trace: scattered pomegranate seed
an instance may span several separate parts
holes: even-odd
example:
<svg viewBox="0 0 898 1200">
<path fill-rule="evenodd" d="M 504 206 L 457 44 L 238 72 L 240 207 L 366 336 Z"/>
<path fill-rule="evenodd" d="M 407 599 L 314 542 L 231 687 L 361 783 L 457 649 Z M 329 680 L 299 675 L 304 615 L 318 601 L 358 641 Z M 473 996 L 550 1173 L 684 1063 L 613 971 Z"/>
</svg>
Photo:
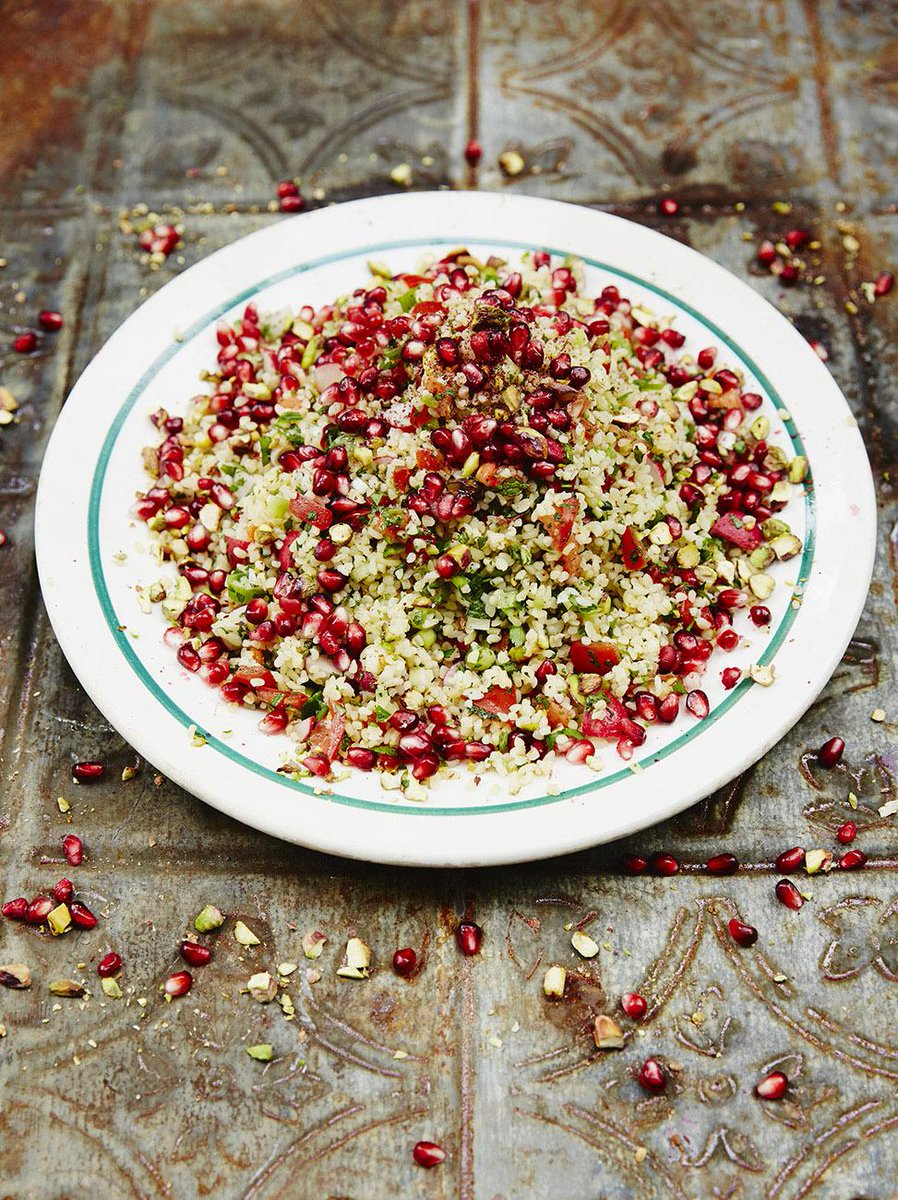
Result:
<svg viewBox="0 0 898 1200">
<path fill-rule="evenodd" d="M 42 329 L 49 332 L 57 332 L 63 327 L 64 321 L 62 314 L 57 311 L 51 310 L 41 310 L 38 316 L 38 321 Z"/>
<path fill-rule="evenodd" d="M 191 974 L 186 971 L 180 971 L 174 973 L 167 978 L 163 985 L 163 990 L 166 995 L 172 997 L 178 997 L 187 993 L 192 986 L 193 980 Z"/>
<path fill-rule="evenodd" d="M 77 835 L 69 834 L 63 838 L 62 846 L 64 855 L 68 863 L 72 866 L 76 866 L 81 865 L 83 858 L 83 845 L 81 839 Z"/>
<path fill-rule="evenodd" d="M 790 1082 L 784 1073 L 776 1071 L 766 1076 L 757 1083 L 754 1089 L 755 1095 L 761 1100 L 779 1100 L 785 1095 Z"/>
<path fill-rule="evenodd" d="M 392 963 L 393 969 L 395 973 L 402 977 L 409 977 L 414 971 L 417 964 L 417 956 L 415 950 L 411 948 L 403 948 L 396 951 L 393 956 Z"/>
<path fill-rule="evenodd" d="M 52 890 L 51 894 L 58 903 L 63 903 L 67 904 L 70 902 L 74 892 L 74 886 L 69 879 L 63 877 L 57 883 Z"/>
<path fill-rule="evenodd" d="M 279 206 L 282 212 L 290 214 L 300 212 L 305 206 L 304 198 L 299 194 L 285 196 L 279 200 Z"/>
<path fill-rule="evenodd" d="M 857 828 L 855 823 L 851 821 L 847 821 L 840 826 L 836 833 L 837 840 L 843 844 L 847 844 L 853 841 L 857 833 Z"/>
<path fill-rule="evenodd" d="M 805 859 L 805 850 L 801 847 L 795 847 L 782 853 L 776 858 L 775 863 L 778 870 L 784 873 L 790 873 L 798 870 L 803 866 Z"/>
<path fill-rule="evenodd" d="M 661 199 L 659 206 L 659 210 L 663 216 L 676 216 L 679 212 L 679 204 L 673 197 L 666 197 Z"/>
<path fill-rule="evenodd" d="M 809 231 L 801 229 L 794 229 L 786 232 L 783 239 L 790 250 L 795 250 L 799 249 L 808 243 L 812 237 Z"/>
<path fill-rule="evenodd" d="M 730 691 L 741 679 L 742 673 L 739 668 L 731 667 L 724 669 L 721 673 L 721 681 L 724 688 Z"/>
<path fill-rule="evenodd" d="M 483 929 L 474 922 L 462 921 L 456 928 L 456 939 L 459 947 L 465 956 L 473 956 L 479 952 L 483 935 Z"/>
<path fill-rule="evenodd" d="M 25 354 L 30 353 L 37 348 L 38 341 L 37 334 L 30 330 L 17 336 L 13 342 L 13 349 L 18 353 Z"/>
<path fill-rule="evenodd" d="M 738 869 L 739 863 L 738 859 L 731 853 L 722 853 L 709 859 L 706 864 L 706 869 L 710 874 L 717 875 L 728 875 L 733 873 Z"/>
<path fill-rule="evenodd" d="M 636 1077 L 639 1084 L 648 1092 L 659 1094 L 664 1092 L 668 1085 L 667 1075 L 662 1065 L 657 1059 L 649 1058 L 640 1067 Z"/>
<path fill-rule="evenodd" d="M 54 901 L 49 897 L 40 895 L 33 899 L 27 906 L 24 916 L 24 920 L 30 924 L 39 924 L 43 922 L 55 906 Z"/>
<path fill-rule="evenodd" d="M 637 993 L 624 993 L 621 998 L 621 1007 L 626 1015 L 635 1020 L 641 1020 L 645 1015 L 647 1011 L 647 1002 L 643 996 Z"/>
<path fill-rule="evenodd" d="M 883 271 L 878 274 L 873 285 L 874 294 L 878 297 L 882 297 L 890 293 L 894 285 L 894 276 L 891 272 Z"/>
<path fill-rule="evenodd" d="M 115 952 L 110 952 L 103 957 L 98 965 L 97 970 L 98 975 L 103 978 L 109 977 L 113 975 L 121 969 L 123 965 L 123 961 L 120 955 Z"/>
<path fill-rule="evenodd" d="M 294 196 L 299 194 L 299 188 L 295 181 L 291 179 L 286 179 L 277 184 L 276 192 L 279 199 L 283 199 L 288 196 Z"/>
<path fill-rule="evenodd" d="M 755 944 L 758 938 L 758 930 L 754 927 L 736 918 L 731 918 L 728 923 L 728 931 L 733 940 L 739 945 L 745 947 L 749 947 Z"/>
<path fill-rule="evenodd" d="M 207 946 L 188 940 L 183 940 L 179 947 L 179 951 L 183 959 L 190 965 L 195 967 L 207 964 L 212 959 L 212 950 Z"/>
<path fill-rule="evenodd" d="M 627 873 L 633 875 L 644 874 L 648 867 L 648 862 L 645 858 L 635 855 L 628 855 L 623 857 L 622 864 Z"/>
<path fill-rule="evenodd" d="M 858 869 L 864 866 L 867 861 L 867 856 L 861 851 L 857 849 L 852 849 L 843 854 L 839 861 L 839 865 L 841 869 L 848 870 Z"/>
<path fill-rule="evenodd" d="M 679 863 L 672 855 L 659 852 L 652 856 L 650 863 L 651 868 L 654 873 L 663 876 L 671 876 L 675 874 L 679 871 Z"/>
<path fill-rule="evenodd" d="M 4 917 L 13 920 L 24 920 L 29 904 L 28 900 L 24 897 L 20 897 L 15 899 L 5 902 L 0 909 Z"/>
<path fill-rule="evenodd" d="M 778 256 L 775 245 L 772 241 L 764 239 L 758 249 L 757 254 L 758 261 L 763 265 L 768 266 L 774 262 Z"/>
<path fill-rule="evenodd" d="M 72 901 L 69 905 L 70 912 L 73 924 L 81 928 L 88 929 L 94 928 L 98 922 L 97 918 L 81 901 Z"/>
<path fill-rule="evenodd" d="M 820 765 L 829 768 L 834 766 L 841 761 L 845 747 L 845 743 L 843 739 L 837 736 L 830 739 L 820 747 L 817 753 L 817 758 Z"/>
<path fill-rule="evenodd" d="M 479 142 L 472 139 L 465 145 L 464 156 L 466 161 L 471 167 L 476 166 L 482 156 L 482 148 Z"/>
<path fill-rule="evenodd" d="M 789 880 L 783 879 L 778 881 L 775 887 L 775 893 L 778 900 L 788 908 L 793 911 L 797 911 L 803 906 L 804 900 L 797 887 Z"/>
<path fill-rule="evenodd" d="M 72 768 L 72 774 L 75 781 L 79 783 L 88 783 L 93 782 L 101 778 L 105 772 L 105 767 L 102 763 L 94 761 L 87 761 L 74 764 Z"/>
<path fill-rule="evenodd" d="M 771 619 L 770 609 L 762 605 L 755 605 L 750 608 L 749 613 L 750 618 L 757 627 L 763 627 L 769 624 Z"/>
<path fill-rule="evenodd" d="M 438 1145 L 432 1142 L 420 1141 L 413 1148 L 412 1152 L 415 1163 L 424 1168 L 432 1168 L 441 1164 L 446 1159 L 446 1152 Z"/>
</svg>

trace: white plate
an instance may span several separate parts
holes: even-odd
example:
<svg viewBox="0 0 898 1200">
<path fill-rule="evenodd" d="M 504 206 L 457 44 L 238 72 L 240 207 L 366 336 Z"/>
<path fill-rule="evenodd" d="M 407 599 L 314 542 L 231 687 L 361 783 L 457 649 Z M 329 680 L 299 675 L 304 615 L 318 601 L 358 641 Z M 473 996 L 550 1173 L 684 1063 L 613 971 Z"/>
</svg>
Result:
<svg viewBox="0 0 898 1200">
<path fill-rule="evenodd" d="M 365 200 L 290 218 L 228 246 L 166 285 L 115 333 L 80 379 L 57 421 L 41 475 L 36 514 L 37 555 L 44 598 L 62 649 L 89 695 L 122 736 L 160 770 L 209 804 L 262 831 L 321 850 L 386 863 L 452 866 L 524 861 L 584 848 L 648 826 L 704 797 L 758 759 L 797 721 L 827 682 L 856 627 L 869 588 L 875 544 L 875 501 L 869 466 L 855 422 L 831 375 L 796 331 L 769 304 L 719 266 L 655 232 L 609 215 L 542 199 L 475 193 L 434 193 Z M 809 457 L 813 486 L 797 492 L 784 516 L 805 542 L 804 557 L 778 565 L 770 633 L 756 631 L 742 614 L 740 628 L 752 641 L 751 650 L 727 656 L 727 664 L 774 663 L 777 679 L 768 689 L 746 681 L 727 694 L 720 687 L 717 655 L 706 679 L 713 712 L 700 724 L 685 713 L 674 726 L 654 727 L 629 767 L 608 747 L 603 775 L 565 764 L 552 796 L 543 784 L 512 796 L 484 772 L 482 784 L 443 782 L 428 803 L 414 804 L 380 791 L 375 775 L 357 773 L 325 795 L 275 772 L 289 743 L 257 732 L 257 715 L 235 709 L 179 665 L 162 640 L 163 618 L 140 612 L 135 588 L 159 576 L 148 555 L 146 529 L 128 515 L 137 489 L 145 486 L 139 450 L 153 439 L 147 416 L 161 405 L 178 414 L 199 388 L 198 373 L 215 360 L 215 320 L 238 315 L 250 298 L 262 309 L 323 303 L 361 283 L 369 258 L 408 271 L 426 251 L 464 243 L 483 256 L 541 248 L 586 259 L 591 290 L 615 281 L 627 297 L 675 317 L 693 352 L 710 343 L 720 347 L 719 363 L 739 364 L 774 424 L 773 441 Z M 192 725 L 208 735 L 204 748 L 192 745 Z"/>
</svg>

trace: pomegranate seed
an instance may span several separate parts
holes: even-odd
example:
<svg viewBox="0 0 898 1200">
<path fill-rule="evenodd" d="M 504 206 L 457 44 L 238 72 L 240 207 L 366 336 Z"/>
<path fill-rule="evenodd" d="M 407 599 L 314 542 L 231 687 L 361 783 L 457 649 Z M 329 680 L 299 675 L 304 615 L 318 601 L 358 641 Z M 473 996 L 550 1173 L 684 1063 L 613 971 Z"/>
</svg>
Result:
<svg viewBox="0 0 898 1200">
<path fill-rule="evenodd" d="M 688 693 L 686 697 L 685 704 L 688 711 L 699 720 L 703 719 L 707 717 L 709 712 L 709 704 L 707 696 L 703 691 L 696 689 Z"/>
<path fill-rule="evenodd" d="M 775 246 L 773 242 L 769 240 L 763 240 L 757 252 L 757 259 L 762 265 L 769 266 L 777 258 L 777 254 Z"/>
<path fill-rule="evenodd" d="M 840 843 L 845 844 L 852 842 L 856 836 L 857 832 L 857 828 L 855 823 L 851 821 L 847 821 L 839 827 L 836 833 L 836 838 Z"/>
<path fill-rule="evenodd" d="M 763 1100 L 779 1100 L 785 1095 L 790 1082 L 784 1073 L 776 1071 L 767 1075 L 756 1084 L 754 1090 L 756 1096 Z"/>
<path fill-rule="evenodd" d="M 19 897 L 3 904 L 0 911 L 4 917 L 13 920 L 22 920 L 25 918 L 29 903 L 25 897 Z"/>
<path fill-rule="evenodd" d="M 15 338 L 13 342 L 13 349 L 18 353 L 25 354 L 30 353 L 37 348 L 38 341 L 37 334 L 33 331 L 29 330 Z"/>
<path fill-rule="evenodd" d="M 713 365 L 715 361 L 717 352 L 716 347 L 709 347 L 699 351 L 697 358 L 697 365 L 703 370 L 709 370 Z"/>
<path fill-rule="evenodd" d="M 73 765 L 72 770 L 72 774 L 75 781 L 79 783 L 91 783 L 101 778 L 105 772 L 105 768 L 102 763 L 93 761 L 87 762 L 80 762 Z"/>
<path fill-rule="evenodd" d="M 69 834 L 64 837 L 62 844 L 63 851 L 66 859 L 70 865 L 75 866 L 81 865 L 83 858 L 83 845 L 81 839 L 77 835 Z"/>
<path fill-rule="evenodd" d="M 861 851 L 857 849 L 852 849 L 843 854 L 839 861 L 839 865 L 841 869 L 848 870 L 858 869 L 864 866 L 867 861 L 867 856 Z"/>
<path fill-rule="evenodd" d="M 438 1145 L 432 1142 L 420 1141 L 413 1148 L 412 1152 L 415 1163 L 422 1167 L 430 1169 L 439 1165 L 446 1159 L 446 1152 Z"/>
<path fill-rule="evenodd" d="M 758 937 L 758 930 L 754 927 L 736 918 L 731 918 L 728 923 L 728 931 L 733 940 L 740 946 L 747 947 L 754 945 L 757 941 Z"/>
<path fill-rule="evenodd" d="M 626 855 L 622 860 L 622 865 L 627 873 L 633 875 L 639 875 L 645 873 L 648 867 L 648 862 L 645 858 L 634 855 Z"/>
<path fill-rule="evenodd" d="M 88 929 L 94 928 L 98 922 L 97 918 L 81 901 L 72 901 L 69 907 L 72 920 L 75 925 L 81 928 Z"/>
<path fill-rule="evenodd" d="M 882 297 L 890 293 L 894 285 L 894 276 L 891 272 L 883 271 L 878 274 L 874 282 L 874 294 L 878 297 Z"/>
<path fill-rule="evenodd" d="M 482 928 L 474 922 L 468 921 L 463 921 L 458 924 L 456 931 L 456 938 L 459 948 L 465 956 L 472 956 L 478 953 L 481 945 L 483 934 Z"/>
<path fill-rule="evenodd" d="M 367 748 L 359 746 L 350 746 L 346 751 L 344 756 L 346 763 L 358 769 L 368 771 L 373 769 L 376 763 L 377 756 L 375 752 Z"/>
<path fill-rule="evenodd" d="M 55 906 L 53 901 L 50 897 L 44 896 L 38 896 L 29 903 L 24 914 L 24 919 L 27 923 L 34 924 L 39 924 L 44 921 Z"/>
<path fill-rule="evenodd" d="M 667 1075 L 662 1065 L 657 1059 L 649 1058 L 639 1068 L 636 1078 L 641 1087 L 648 1092 L 658 1094 L 663 1093 L 668 1085 Z"/>
<path fill-rule="evenodd" d="M 741 678 L 743 672 L 738 668 L 732 667 L 724 669 L 721 673 L 721 681 L 724 688 L 730 690 L 737 685 Z"/>
<path fill-rule="evenodd" d="M 805 850 L 800 847 L 795 847 L 780 854 L 775 860 L 775 865 L 780 872 L 789 873 L 799 870 L 803 866 L 805 859 Z"/>
<path fill-rule="evenodd" d="M 435 571 L 441 579 L 450 579 L 459 571 L 460 565 L 454 557 L 448 554 L 445 554 L 438 557 L 434 564 Z"/>
<path fill-rule="evenodd" d="M 179 947 L 179 951 L 183 959 L 191 966 L 196 967 L 207 964 L 212 959 L 212 950 L 207 946 L 188 940 L 183 940 Z"/>
<path fill-rule="evenodd" d="M 669 216 L 674 216 L 678 214 L 679 210 L 679 204 L 673 197 L 664 197 L 659 204 L 659 210 L 662 215 Z"/>
<path fill-rule="evenodd" d="M 466 162 L 471 166 L 475 166 L 480 161 L 482 154 L 482 148 L 479 142 L 472 139 L 465 145 L 464 155 Z"/>
<path fill-rule="evenodd" d="M 411 948 L 403 948 L 396 951 L 393 956 L 392 963 L 394 972 L 402 977 L 409 977 L 414 971 L 417 964 L 417 956 L 415 950 Z"/>
<path fill-rule="evenodd" d="M 191 974 L 186 971 L 180 971 L 174 973 L 167 978 L 164 983 L 163 988 L 165 994 L 170 997 L 178 997 L 184 995 L 191 989 L 193 981 Z"/>
<path fill-rule="evenodd" d="M 801 229 L 793 229 L 787 231 L 783 239 L 790 250 L 795 250 L 799 249 L 809 242 L 811 238 L 811 232 Z"/>
<path fill-rule="evenodd" d="M 103 978 L 109 977 L 113 975 L 121 969 L 123 965 L 123 961 L 120 955 L 115 952 L 110 952 L 101 959 L 98 965 L 97 970 L 98 975 Z"/>
<path fill-rule="evenodd" d="M 657 853 L 650 859 L 650 864 L 653 872 L 658 875 L 663 876 L 671 876 L 675 874 L 679 871 L 679 866 L 678 862 L 672 855 L 664 853 Z"/>
<path fill-rule="evenodd" d="M 778 900 L 789 909 L 793 911 L 798 911 L 803 905 L 804 901 L 798 889 L 790 880 L 783 879 L 778 881 L 775 887 L 775 893 Z"/>
<path fill-rule="evenodd" d="M 478 762 L 483 761 L 492 754 L 493 748 L 485 743 L 472 741 L 465 744 L 465 756 L 468 760 Z M 590 749 L 590 753 L 594 752 Z M 593 744 L 589 743 L 590 747 Z"/>
<path fill-rule="evenodd" d="M 637 993 L 625 993 L 621 998 L 621 1006 L 626 1015 L 635 1020 L 641 1020 L 645 1015 L 647 1011 L 647 1002 L 643 996 Z"/>
<path fill-rule="evenodd" d="M 839 737 L 833 737 L 821 746 L 817 753 L 817 759 L 820 765 L 824 767 L 831 768 L 841 761 L 845 747 L 845 743 L 843 739 Z"/>
<path fill-rule="evenodd" d="M 287 196 L 298 194 L 299 190 L 298 186 L 294 180 L 290 179 L 286 179 L 278 183 L 276 189 L 276 194 L 280 200 Z"/>
<path fill-rule="evenodd" d="M 734 873 L 738 869 L 739 863 L 738 859 L 731 853 L 722 853 L 709 859 L 706 864 L 706 870 L 713 875 L 729 875 Z"/>
<path fill-rule="evenodd" d="M 659 705 L 658 714 L 659 720 L 665 723 L 671 723 L 676 720 L 679 712 L 679 695 L 675 692 L 670 692 Z"/>
<path fill-rule="evenodd" d="M 279 202 L 279 206 L 282 212 L 289 214 L 299 212 L 304 208 L 305 204 L 304 198 L 298 194 L 283 196 Z"/>
<path fill-rule="evenodd" d="M 43 310 L 39 312 L 38 321 L 42 329 L 49 332 L 57 332 L 63 327 L 64 321 L 62 314 L 57 311 L 51 310 Z"/>
<path fill-rule="evenodd" d="M 319 586 L 325 591 L 332 593 L 339 591 L 346 585 L 347 580 L 347 576 L 339 570 L 332 568 L 323 568 L 317 572 L 317 581 Z"/>
<path fill-rule="evenodd" d="M 67 904 L 71 901 L 74 891 L 74 884 L 63 876 L 57 883 L 52 890 L 51 895 L 58 903 L 63 903 Z"/>
<path fill-rule="evenodd" d="M 763 627 L 769 624 L 771 619 L 770 609 L 762 605 L 757 605 L 750 608 L 749 615 L 752 622 L 758 627 Z"/>
</svg>

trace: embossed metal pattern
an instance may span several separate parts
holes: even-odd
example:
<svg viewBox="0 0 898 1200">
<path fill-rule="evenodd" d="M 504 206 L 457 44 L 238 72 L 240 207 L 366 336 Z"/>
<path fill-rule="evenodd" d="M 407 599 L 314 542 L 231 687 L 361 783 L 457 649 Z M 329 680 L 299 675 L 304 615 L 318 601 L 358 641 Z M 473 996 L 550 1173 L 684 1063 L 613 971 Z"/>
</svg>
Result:
<svg viewBox="0 0 898 1200">
<path fill-rule="evenodd" d="M 1 874 L 4 897 L 36 894 L 67 872 L 102 920 L 97 930 L 51 939 L 23 926 L 0 924 L 0 960 L 29 963 L 33 988 L 0 995 L 0 1196 L 37 1200 L 95 1196 L 386 1199 L 397 1195 L 492 1200 L 564 1194 L 584 1200 L 743 1198 L 892 1200 L 898 1163 L 898 860 L 895 819 L 877 811 L 896 796 L 898 532 L 895 384 L 898 368 L 898 297 L 867 305 L 856 289 L 898 259 L 894 178 L 895 9 L 886 0 L 637 2 L 281 3 L 154 0 L 80 5 L 50 0 L 4 6 L 0 117 L 0 382 L 19 400 L 18 422 L 0 430 L 0 552 Z M 62 660 L 39 604 L 29 541 L 33 494 L 47 432 L 73 380 L 125 315 L 181 266 L 176 256 L 151 273 L 118 227 L 118 207 L 183 205 L 186 263 L 266 222 L 276 180 L 297 172 L 311 204 L 385 191 L 399 162 L 412 167 L 412 185 L 509 188 L 599 205 L 666 230 L 746 277 L 826 349 L 865 435 L 879 488 L 882 546 L 867 609 L 843 663 L 819 701 L 775 750 L 727 789 L 634 842 L 524 868 L 456 873 L 399 872 L 338 861 L 273 842 L 212 812 L 142 767 L 127 785 L 118 780 L 133 756 L 89 704 Z M 850 816 L 868 867 L 804 881 L 813 898 L 794 914 L 775 902 L 773 855 L 793 844 L 836 849 L 835 830 Z M 820 285 L 785 290 L 754 264 L 755 237 L 778 236 L 792 225 L 808 227 L 821 242 Z M 177 961 L 176 944 L 204 903 L 217 903 L 230 917 L 188 997 L 164 1005 L 156 989 Z M 630 989 L 644 993 L 650 1010 L 619 1053 L 593 1050 L 589 1024 Z M 11 354 L 8 333 L 44 307 L 61 308 L 67 325 L 31 359 Z M 289 983 L 296 1018 L 240 993 L 251 973 L 300 961 Z M 661 848 L 678 856 L 682 871 L 670 879 L 624 876 L 619 854 Z M 375 952 L 370 981 L 335 976 L 345 939 L 356 932 Z M 633 1067 L 652 1054 L 672 1069 L 668 1092 L 650 1098 L 632 1080 Z M 105 999 L 94 964 L 111 947 L 124 955 L 123 1001 Z M 465 911 L 485 927 L 482 955 L 463 960 L 451 930 Z M 108 763 L 107 779 L 91 789 L 71 785 L 70 763 L 95 756 Z M 751 1088 L 771 1068 L 793 1081 L 785 1101 L 760 1104 Z M 413 1165 L 410 1147 L 422 1137 L 444 1145 L 447 1162 L 429 1173 Z M 849 744 L 840 767 L 821 771 L 810 752 L 836 732 Z M 87 1003 L 50 996 L 49 979 L 84 976 L 94 994 Z M 565 1001 L 544 998 L 541 974 L 555 961 L 569 968 Z M 393 949 L 416 946 L 422 969 L 408 982 L 388 969 Z M 761 930 L 747 951 L 730 942 L 724 924 L 736 912 Z M 584 925 L 601 948 L 588 962 L 573 954 L 565 924 Z M 713 880 L 701 864 L 724 848 L 742 861 L 738 875 Z M 68 869 L 59 842 L 70 828 L 85 839 L 85 864 Z M 330 938 L 321 960 L 303 963 L 300 936 L 317 927 Z M 243 949 L 230 931 L 243 918 L 263 944 Z M 497 160 L 509 148 L 521 152 L 524 171 L 507 177 Z M 679 215 L 660 218 L 656 200 L 667 190 L 682 202 Z M 252 1062 L 244 1046 L 271 1042 L 272 1063 Z M 485 149 L 475 170 L 462 157 L 471 136 Z M 846 220 L 860 250 L 845 253 Z"/>
</svg>

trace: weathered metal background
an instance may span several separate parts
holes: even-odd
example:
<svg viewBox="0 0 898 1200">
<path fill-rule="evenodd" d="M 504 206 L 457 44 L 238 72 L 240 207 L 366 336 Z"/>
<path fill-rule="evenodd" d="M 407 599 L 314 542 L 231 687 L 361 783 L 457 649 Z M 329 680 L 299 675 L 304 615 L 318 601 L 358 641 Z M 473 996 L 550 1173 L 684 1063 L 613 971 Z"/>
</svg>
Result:
<svg viewBox="0 0 898 1200">
<path fill-rule="evenodd" d="M 0 8 L 0 379 L 22 406 L 0 442 L 0 554 L 3 897 L 39 892 L 62 874 L 60 838 L 70 827 L 85 838 L 87 861 L 72 872 L 101 926 L 54 940 L 3 921 L 0 960 L 30 963 L 34 987 L 0 995 L 0 1194 L 20 1200 L 118 1197 L 516 1198 L 895 1197 L 898 1168 L 898 869 L 895 822 L 876 811 L 896 791 L 896 407 L 898 296 L 845 311 L 859 283 L 898 259 L 895 169 L 898 30 L 890 0 L 652 0 L 313 3 L 11 0 Z M 451 873 L 402 872 L 338 861 L 280 844 L 229 822 L 143 767 L 127 785 L 118 776 L 133 756 L 88 701 L 63 661 L 40 606 L 32 557 L 32 502 L 46 436 L 72 382 L 116 326 L 171 275 L 223 243 L 281 217 L 267 211 L 277 179 L 297 173 L 312 204 L 392 190 L 390 168 L 409 162 L 415 186 L 506 188 L 600 205 L 680 237 L 747 279 L 824 345 L 866 436 L 881 499 L 881 552 L 866 612 L 845 662 L 804 721 L 750 773 L 680 818 L 632 840 L 633 848 L 672 850 L 685 866 L 669 881 L 620 875 L 620 845 L 530 867 Z M 867 869 L 813 880 L 814 900 L 793 915 L 774 902 L 771 856 L 791 844 L 832 846 L 853 789 Z M 226 929 L 187 999 L 163 1005 L 157 991 L 192 916 L 207 902 L 246 919 L 263 944 L 243 951 Z M 784 290 L 754 267 L 752 235 L 773 233 L 807 224 L 822 243 L 821 285 Z M 118 209 L 140 203 L 184 208 L 185 251 L 152 273 L 118 227 Z M 331 938 L 312 984 L 305 963 L 290 981 L 296 1020 L 239 993 L 249 973 L 301 958 L 300 934 L 317 926 Z M 589 1018 L 633 987 L 650 997 L 651 1013 L 622 1054 L 590 1053 Z M 10 331 L 45 306 L 62 308 L 67 326 L 32 359 L 7 353 Z M 371 982 L 353 984 L 334 977 L 342 942 L 354 930 L 375 948 Z M 647 1099 L 630 1071 L 650 1051 L 677 1068 L 667 1097 Z M 759 1072 L 776 1062 L 795 1080 L 790 1101 L 762 1106 L 750 1094 Z M 463 961 L 450 930 L 466 907 L 487 930 L 482 955 Z M 125 956 L 125 1000 L 106 1000 L 94 964 L 111 947 Z M 836 731 L 849 741 L 844 767 L 819 774 L 801 758 Z M 551 960 L 577 975 L 567 1002 L 547 1005 L 539 981 Z M 584 920 L 603 948 L 591 963 L 575 962 L 563 923 Z M 756 951 L 736 951 L 720 925 L 736 911 L 762 930 Z M 69 764 L 95 755 L 109 764 L 108 782 L 90 789 L 72 786 Z M 409 984 L 388 970 L 394 947 L 423 947 L 425 969 Z M 448 1161 L 429 1174 L 411 1164 L 410 1147 L 421 1137 L 444 1144 Z M 731 849 L 746 866 L 723 882 L 702 874 L 701 863 L 718 849 Z M 46 984 L 59 975 L 89 979 L 92 999 L 53 1001 Z M 511 181 L 497 167 L 499 153 L 519 147 L 527 169 Z M 480 169 L 468 173 L 461 150 L 472 135 L 485 147 Z M 667 190 L 683 204 L 675 220 L 658 217 L 657 198 Z M 272 1042 L 273 1063 L 251 1062 L 245 1044 Z M 861 250 L 847 255 L 838 221 L 848 221 Z"/>
</svg>

